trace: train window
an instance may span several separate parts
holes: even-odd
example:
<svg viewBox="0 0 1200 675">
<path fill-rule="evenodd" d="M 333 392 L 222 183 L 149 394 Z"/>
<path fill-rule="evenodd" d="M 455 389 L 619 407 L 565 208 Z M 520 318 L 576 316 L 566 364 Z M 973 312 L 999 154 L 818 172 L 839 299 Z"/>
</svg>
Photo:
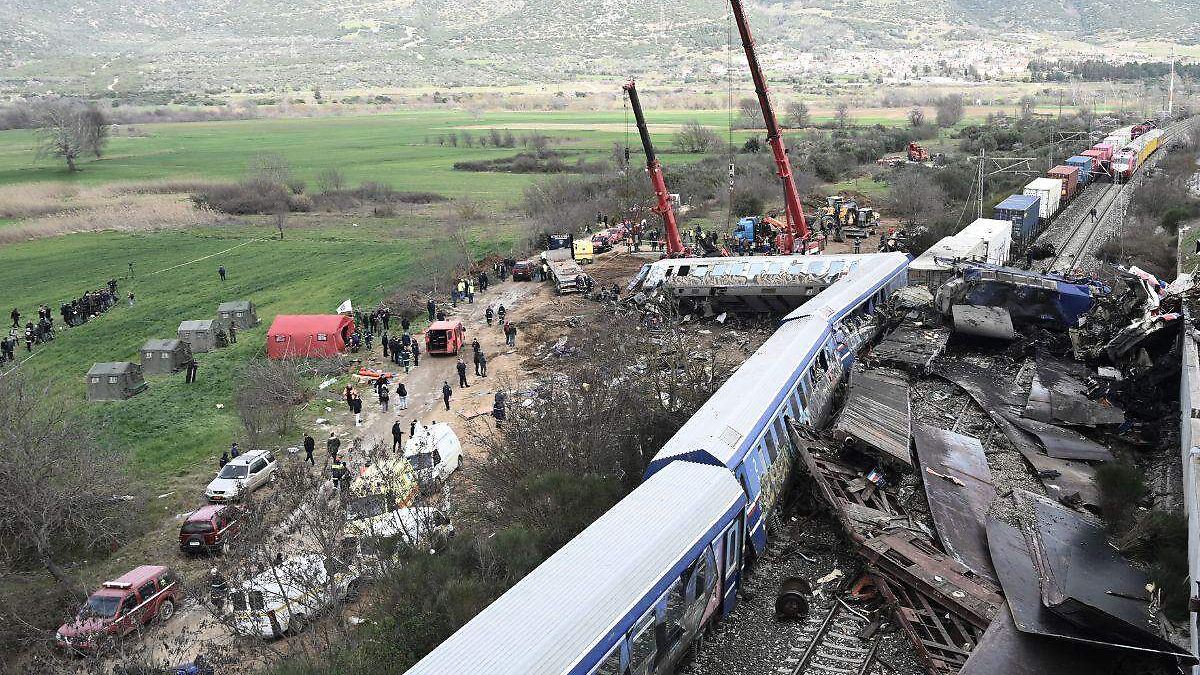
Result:
<svg viewBox="0 0 1200 675">
<path fill-rule="evenodd" d="M 739 531 L 738 524 L 735 522 L 727 531 L 725 535 L 724 549 L 726 573 L 728 579 L 737 568 L 739 548 Z"/>
<path fill-rule="evenodd" d="M 808 271 L 811 274 L 818 275 L 825 271 L 827 264 L 825 261 L 818 260 L 809 266 Z"/>
<path fill-rule="evenodd" d="M 778 440 L 778 445 L 780 450 L 787 449 L 790 455 L 791 446 L 791 442 L 786 429 L 784 421 L 781 419 L 776 419 L 774 427 Z"/>
<path fill-rule="evenodd" d="M 841 271 L 845 265 L 843 261 L 836 260 L 831 262 L 828 272 L 829 275 L 834 275 Z"/>
<path fill-rule="evenodd" d="M 719 276 L 727 274 L 728 270 L 728 265 L 724 263 L 716 263 L 713 268 L 713 276 Z"/>
<path fill-rule="evenodd" d="M 707 274 L 709 267 L 706 265 L 700 265 L 696 267 L 694 276 L 701 277 L 705 276 Z"/>
<path fill-rule="evenodd" d="M 663 613 L 663 624 L 665 640 L 659 646 L 660 651 L 665 654 L 670 653 L 682 638 L 684 633 L 683 619 L 687 606 L 684 583 L 678 578 L 665 593 L 666 597 Z"/>
<path fill-rule="evenodd" d="M 620 675 L 624 672 L 621 666 L 621 644 L 617 643 L 595 668 L 591 671 L 591 675 Z"/>
<path fill-rule="evenodd" d="M 763 446 L 764 444 L 771 464 L 775 462 L 777 455 L 777 448 L 776 441 L 770 429 L 764 430 L 763 441 Z"/>
<path fill-rule="evenodd" d="M 657 650 L 655 623 L 655 612 L 653 608 L 635 625 L 630 642 L 629 658 L 630 672 L 634 675 L 645 675 L 652 672 Z"/>
<path fill-rule="evenodd" d="M 765 266 L 765 263 L 753 263 L 749 265 L 749 276 L 756 276 L 762 272 Z"/>
<path fill-rule="evenodd" d="M 819 366 L 822 371 L 826 371 L 829 369 L 829 365 L 827 357 L 824 348 L 818 354 L 818 360 Z"/>
<path fill-rule="evenodd" d="M 687 276 L 689 272 L 690 266 L 688 265 L 683 265 L 679 267 L 676 276 Z"/>
</svg>

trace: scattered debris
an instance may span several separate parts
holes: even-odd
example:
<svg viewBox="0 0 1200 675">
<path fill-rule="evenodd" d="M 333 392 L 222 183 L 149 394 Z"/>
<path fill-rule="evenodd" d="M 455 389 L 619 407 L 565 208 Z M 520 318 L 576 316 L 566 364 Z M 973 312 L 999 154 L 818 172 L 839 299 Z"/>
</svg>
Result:
<svg viewBox="0 0 1200 675">
<path fill-rule="evenodd" d="M 849 439 L 880 454 L 881 459 L 907 466 L 913 465 L 909 447 L 912 427 L 908 385 L 902 380 L 874 373 L 852 372 L 845 405 L 832 430 L 835 437 L 841 439 L 844 445 Z"/>
</svg>

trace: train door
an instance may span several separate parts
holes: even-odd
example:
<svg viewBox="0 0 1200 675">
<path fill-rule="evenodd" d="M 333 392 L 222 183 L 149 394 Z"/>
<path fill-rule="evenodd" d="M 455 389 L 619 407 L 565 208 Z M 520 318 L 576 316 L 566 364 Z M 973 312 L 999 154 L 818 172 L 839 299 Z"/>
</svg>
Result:
<svg viewBox="0 0 1200 675">
<path fill-rule="evenodd" d="M 736 518 L 733 522 L 725 529 L 714 544 L 714 550 L 719 550 L 720 554 L 719 567 L 721 574 L 723 596 L 722 601 L 722 616 L 727 616 L 733 610 L 736 603 L 742 560 L 743 532 L 743 518 Z"/>
</svg>

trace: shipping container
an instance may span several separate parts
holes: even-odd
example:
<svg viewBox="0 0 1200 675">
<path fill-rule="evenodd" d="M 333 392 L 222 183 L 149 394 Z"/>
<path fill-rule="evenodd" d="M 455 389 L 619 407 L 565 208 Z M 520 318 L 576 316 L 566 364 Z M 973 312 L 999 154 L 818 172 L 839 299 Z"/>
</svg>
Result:
<svg viewBox="0 0 1200 675">
<path fill-rule="evenodd" d="M 1079 186 L 1079 167 L 1064 165 L 1059 165 L 1047 172 L 1047 177 L 1062 180 L 1061 203 L 1065 204 L 1074 198 Z"/>
<path fill-rule="evenodd" d="M 996 265 L 1004 265 L 1008 262 L 1012 238 L 1012 229 L 1010 221 L 999 219 L 978 218 L 955 236 L 960 240 L 966 242 L 981 242 L 985 245 L 984 249 L 983 262 Z"/>
<path fill-rule="evenodd" d="M 959 239 L 957 235 L 943 238 L 911 262 L 908 268 L 908 284 L 913 285 L 924 285 L 934 291 L 954 275 L 953 264 L 957 261 L 971 261 L 982 262 L 986 256 L 986 245 L 980 241 L 971 242 Z"/>
<path fill-rule="evenodd" d="M 1109 133 L 1105 140 L 1106 143 L 1110 142 L 1109 139 L 1113 139 L 1111 144 L 1114 146 L 1114 152 L 1120 150 L 1130 143 L 1133 138 L 1133 126 L 1126 126 Z"/>
<path fill-rule="evenodd" d="M 1109 143 L 1099 143 L 1091 147 L 1094 150 L 1100 152 L 1100 158 L 1101 162 L 1107 162 L 1111 159 L 1117 148 Z"/>
<path fill-rule="evenodd" d="M 1040 198 L 1032 195 L 1019 194 L 1010 196 L 997 205 L 994 211 L 994 219 L 1007 221 L 1011 223 L 1012 241 L 1020 243 L 1027 243 L 1036 232 L 1039 220 L 1040 204 Z"/>
<path fill-rule="evenodd" d="M 1036 196 L 1040 198 L 1039 211 L 1039 217 L 1043 223 L 1048 222 L 1058 212 L 1061 201 L 1062 187 L 1062 180 L 1050 178 L 1039 178 L 1030 182 L 1023 190 L 1023 194 Z"/>
<path fill-rule="evenodd" d="M 1079 182 L 1080 186 L 1085 186 L 1091 182 L 1092 178 L 1092 170 L 1096 161 L 1093 157 L 1078 155 L 1065 160 L 1067 165 L 1075 167 L 1079 169 Z"/>
</svg>

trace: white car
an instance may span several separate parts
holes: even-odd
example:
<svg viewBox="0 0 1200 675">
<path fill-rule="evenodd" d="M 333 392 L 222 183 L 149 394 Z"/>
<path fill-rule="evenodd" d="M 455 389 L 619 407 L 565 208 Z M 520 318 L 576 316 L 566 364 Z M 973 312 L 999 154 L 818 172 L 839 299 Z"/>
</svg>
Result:
<svg viewBox="0 0 1200 675">
<path fill-rule="evenodd" d="M 205 495 L 208 501 L 215 503 L 227 502 L 239 499 L 265 484 L 273 481 L 277 463 L 272 453 L 266 449 L 249 451 L 238 456 L 227 463 L 205 490 Z"/>
<path fill-rule="evenodd" d="M 435 422 L 429 426 L 417 425 L 412 436 L 405 445 L 405 457 L 413 467 L 418 481 L 423 487 L 443 480 L 460 467 L 462 458 L 462 446 L 452 428 L 444 422 Z"/>
<path fill-rule="evenodd" d="M 231 598 L 235 632 L 241 635 L 274 638 L 301 632 L 313 618 L 332 609 L 339 603 L 356 593 L 360 582 L 359 574 L 339 559 L 325 557 L 318 553 L 295 556 L 256 575 L 231 593 Z"/>
</svg>

